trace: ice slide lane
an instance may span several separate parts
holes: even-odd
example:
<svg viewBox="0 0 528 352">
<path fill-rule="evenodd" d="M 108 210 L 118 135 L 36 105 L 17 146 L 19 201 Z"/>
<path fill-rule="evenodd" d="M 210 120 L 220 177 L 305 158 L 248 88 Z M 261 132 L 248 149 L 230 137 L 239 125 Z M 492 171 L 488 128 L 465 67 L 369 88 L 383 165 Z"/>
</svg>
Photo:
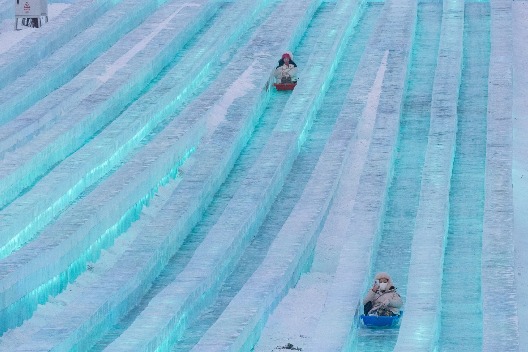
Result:
<svg viewBox="0 0 528 352">
<path fill-rule="evenodd" d="M 192 47 L 185 50 L 186 54 L 147 91 L 135 101 L 98 135 L 76 152 L 65 159 L 27 192 L 0 211 L 0 219 L 6 219 L 6 226 L 0 229 L 0 256 L 4 257 L 16 248 L 21 246 L 29 240 L 83 192 L 123 160 L 155 126 L 175 112 L 178 107 L 185 104 L 191 94 L 203 85 L 204 77 L 211 74 L 211 67 L 218 61 L 229 45 L 245 31 L 252 22 L 253 17 L 250 11 L 250 4 L 240 1 L 223 13 L 206 33 L 201 36 Z M 242 13 L 247 14 L 236 30 L 228 31 L 234 18 L 239 18 Z M 255 16 L 268 2 L 259 2 L 254 11 Z M 31 211 L 36 218 L 28 218 L 26 214 Z"/>
<path fill-rule="evenodd" d="M 440 321 L 439 350 L 482 350 L 482 333 L 481 268 L 484 191 L 486 134 L 487 88 L 490 52 L 490 27 L 489 3 L 466 3 L 464 13 L 464 31 L 462 68 L 458 107 L 458 114 L 455 153 L 453 163 L 449 201 L 449 223 L 444 255 L 442 293 L 442 307 Z"/>
<path fill-rule="evenodd" d="M 420 195 L 420 186 L 427 142 L 434 76 L 437 61 L 442 13 L 442 3 L 418 3 L 417 22 L 414 37 L 411 58 L 400 120 L 400 126 L 390 185 L 387 190 L 385 209 L 381 216 L 380 228 L 373 251 L 372 263 L 366 287 L 361 296 L 362 298 L 371 287 L 373 278 L 376 272 L 389 271 L 400 293 L 405 300 L 407 288 L 408 272 L 415 221 Z M 393 351 L 398 337 L 398 329 L 383 331 L 372 329 L 358 329 L 355 349 L 359 351 Z M 359 304 L 360 314 L 363 306 Z"/>
<path fill-rule="evenodd" d="M 395 351 L 432 351 L 437 347 L 440 322 L 442 276 L 445 241 L 448 229 L 449 207 L 449 195 L 456 140 L 457 116 L 457 108 L 461 78 L 464 19 L 464 3 L 446 0 L 444 4 L 438 60 L 434 80 L 428 141 L 422 175 L 420 198 L 413 237 L 407 287 L 412 289 L 407 290 L 405 309 L 405 317 L 402 321 Z"/>
<path fill-rule="evenodd" d="M 154 37 L 159 40 L 148 40 L 146 47 L 125 69 L 120 70 L 95 91 L 76 104 L 73 113 L 52 129 L 39 134 L 29 142 L 0 160 L 0 194 L 3 205 L 17 196 L 21 191 L 30 186 L 52 167 L 83 145 L 102 128 L 113 120 L 130 102 L 130 97 L 138 96 L 145 87 L 172 59 L 213 14 L 213 10 L 206 0 L 201 0 L 202 6 L 183 6 L 176 4 L 164 7 L 161 21 L 154 26 L 158 29 Z M 174 32 L 179 34 L 174 36 Z"/>
<path fill-rule="evenodd" d="M 524 45 L 528 40 L 528 9 L 526 2 L 513 2 L 510 15 L 513 21 L 512 25 L 513 31 L 504 28 L 500 28 L 494 35 L 501 34 L 497 37 L 502 41 L 507 42 L 507 37 L 513 33 L 513 49 L 505 44 L 504 50 L 512 50 L 512 57 L 505 60 L 504 64 L 496 66 L 493 69 L 501 71 L 502 75 L 506 74 L 509 66 L 512 66 L 512 76 L 516 77 L 512 83 L 513 99 L 512 116 L 513 114 L 512 127 L 513 133 L 511 138 L 512 158 L 513 219 L 513 233 L 515 261 L 515 277 L 521 276 L 528 264 L 528 258 L 523 250 L 518 250 L 526 247 L 528 243 L 528 217 L 523 216 L 528 213 L 528 204 L 524 195 L 528 193 L 528 172 L 528 154 L 524 152 L 528 149 L 528 119 L 522 118 L 528 110 L 528 70 L 524 69 L 524 63 L 528 61 L 528 46 Z M 517 333 L 519 346 L 524 346 L 528 344 L 528 310 L 522 309 L 517 309 Z M 528 295 L 516 294 L 516 301 L 508 300 L 508 304 L 516 303 L 518 307 L 528 306 Z M 524 291 L 524 280 L 515 280 L 515 287 L 518 293 Z M 502 115 L 506 117 L 509 112 L 505 110 Z M 508 166 L 503 164 L 505 171 Z M 506 141 L 506 135 L 501 137 Z M 492 65 L 496 64 L 492 58 Z M 508 12 L 503 12 L 505 16 Z"/>
<path fill-rule="evenodd" d="M 491 48 L 488 87 L 488 95 L 485 186 L 484 219 L 482 246 L 482 283 L 483 323 L 483 352 L 502 351 L 518 351 L 523 349 L 519 344 L 519 336 L 518 315 L 515 309 L 505 310 L 503 306 L 516 307 L 514 259 L 512 173 L 512 78 L 512 2 L 505 0 L 491 0 Z M 500 300 L 503 304 L 496 304 Z"/>
<path fill-rule="evenodd" d="M 262 89 L 267 83 L 270 68 L 275 64 L 278 53 L 296 41 L 311 17 L 304 7 L 292 14 L 292 18 L 284 17 L 284 21 L 301 24 L 289 39 L 277 35 L 276 20 L 273 16 L 262 28 L 245 50 L 237 53 L 237 59 L 228 66 L 218 84 L 210 89 L 217 94 L 227 82 L 231 82 L 231 77 L 245 77 L 242 81 L 249 80 L 250 86 L 246 95 L 230 103 L 228 113 L 224 122 L 220 122 L 210 137 L 210 142 L 203 146 L 197 154 L 193 167 L 188 170 L 176 189 L 166 202 L 159 216 L 151 223 L 147 222 L 138 230 L 142 235 L 137 237 L 130 248 L 117 261 L 115 266 L 104 272 L 103 277 L 95 286 L 82 291 L 78 297 L 80 302 L 91 302 L 92 315 L 86 315 L 87 320 L 80 326 L 74 327 L 73 336 L 65 338 L 68 333 L 59 323 L 68 322 L 75 325 L 84 314 L 67 307 L 57 322 L 58 335 L 50 335 L 50 339 L 59 339 L 64 345 L 77 343 L 76 334 L 89 334 L 91 329 L 104 329 L 117 321 L 111 321 L 129 309 L 149 286 L 151 282 L 178 248 L 183 239 L 194 225 L 224 179 L 234 160 L 250 134 L 255 117 L 259 116 L 267 95 Z M 45 332 L 33 332 L 32 318 L 21 328 L 9 331 L 2 338 L 2 342 L 11 346 L 29 346 L 39 340 Z M 25 337 L 22 345 L 17 337 L 24 326 L 35 336 L 35 340 Z M 200 115 L 205 117 L 216 109 L 208 102 L 206 111 Z M 276 54 L 259 54 L 264 46 Z M 86 343 L 87 336 L 79 336 L 79 344 Z M 196 111 L 189 110 L 188 115 L 195 116 Z M 270 44 L 269 39 L 283 38 Z M 53 314 L 54 306 L 47 311 Z M 46 331 L 52 331 L 54 327 L 48 327 Z M 280 6 L 277 11 L 284 10 Z M 248 63 L 250 57 L 255 58 Z M 220 109 L 228 108 L 220 105 Z M 217 103 L 223 104 L 222 99 Z"/>
</svg>

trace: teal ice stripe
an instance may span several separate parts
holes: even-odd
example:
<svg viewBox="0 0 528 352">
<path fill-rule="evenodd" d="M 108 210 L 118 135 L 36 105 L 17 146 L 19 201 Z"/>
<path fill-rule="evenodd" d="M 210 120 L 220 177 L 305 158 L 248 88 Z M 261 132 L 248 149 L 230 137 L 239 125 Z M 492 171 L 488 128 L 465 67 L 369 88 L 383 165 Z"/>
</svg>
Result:
<svg viewBox="0 0 528 352">
<path fill-rule="evenodd" d="M 355 194 L 354 205 L 347 223 L 345 240 L 342 247 L 335 275 L 311 346 L 312 350 L 354 350 L 357 336 L 358 303 L 362 298 L 366 285 L 371 283 L 369 271 L 385 204 L 385 196 L 392 172 L 392 167 L 399 127 L 399 122 L 403 101 L 417 14 L 417 5 L 412 1 L 386 3 L 370 41 L 366 47 L 348 96 L 342 113 L 359 116 L 356 148 L 350 151 L 349 168 L 357 169 L 360 185 Z M 365 92 L 379 100 L 374 106 L 365 105 Z M 350 192 L 354 185 L 342 180 L 344 189 L 336 192 Z"/>
<path fill-rule="evenodd" d="M 461 76 L 464 18 L 464 3 L 454 0 L 445 0 L 441 31 L 440 45 L 433 89 L 429 135 L 423 171 L 419 205 L 413 237 L 407 287 L 412 289 L 407 291 L 405 316 L 402 321 L 395 351 L 432 351 L 437 347 L 440 323 L 442 276 L 445 242 L 448 229 L 449 207 L 449 192 L 456 139 L 457 109 Z"/>
<path fill-rule="evenodd" d="M 444 257 L 444 265 L 442 291 L 442 304 L 439 349 L 445 351 L 464 349 L 478 351 L 482 350 L 482 336 L 481 263 L 486 139 L 487 86 L 490 54 L 489 37 L 489 3 L 465 3 L 465 20 L 462 73 L 458 107 L 457 135 L 450 192 L 450 205 L 449 226 Z"/>
<path fill-rule="evenodd" d="M 442 5 L 433 3 L 419 3 L 418 8 L 416 30 L 414 34 L 413 45 L 405 95 L 400 121 L 397 149 L 394 161 L 392 180 L 387 192 L 387 203 L 382 222 L 379 244 L 375 250 L 374 263 L 370 276 L 371 280 L 377 272 L 389 272 L 396 287 L 405 302 L 411 253 L 411 246 L 419 201 L 421 179 L 427 143 L 432 92 L 434 80 L 434 72 L 436 67 L 442 15 Z M 358 332 L 357 351 L 392 351 L 398 337 L 398 328 L 382 333 L 375 329 L 362 329 Z M 371 288 L 371 281 L 367 288 Z"/>
<path fill-rule="evenodd" d="M 491 51 L 489 72 L 486 156 L 486 174 L 482 260 L 482 277 L 487 279 L 482 281 L 483 317 L 483 352 L 499 351 L 521 351 L 525 346 L 519 346 L 519 332 L 516 307 L 514 259 L 513 216 L 512 163 L 512 25 L 511 0 L 491 0 Z M 525 294 L 521 291 L 516 294 Z"/>
</svg>

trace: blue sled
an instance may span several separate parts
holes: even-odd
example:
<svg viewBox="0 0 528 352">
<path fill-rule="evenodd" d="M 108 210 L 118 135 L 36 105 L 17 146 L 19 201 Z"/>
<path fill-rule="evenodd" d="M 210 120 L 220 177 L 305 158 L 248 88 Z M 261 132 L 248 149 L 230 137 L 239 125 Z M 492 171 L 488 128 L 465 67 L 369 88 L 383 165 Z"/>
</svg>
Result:
<svg viewBox="0 0 528 352">
<path fill-rule="evenodd" d="M 361 315 L 360 318 L 363 323 L 366 327 L 373 328 L 388 328 L 395 327 L 399 326 L 400 321 L 403 311 L 400 311 L 400 315 L 392 316 L 385 316 Z"/>
</svg>

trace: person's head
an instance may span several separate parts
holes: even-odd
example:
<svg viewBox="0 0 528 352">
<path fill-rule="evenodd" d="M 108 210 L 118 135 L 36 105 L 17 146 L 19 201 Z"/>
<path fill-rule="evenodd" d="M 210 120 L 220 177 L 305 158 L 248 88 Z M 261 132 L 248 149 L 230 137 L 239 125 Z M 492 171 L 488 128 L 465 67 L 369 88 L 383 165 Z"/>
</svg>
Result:
<svg viewBox="0 0 528 352">
<path fill-rule="evenodd" d="M 284 53 L 282 56 L 282 58 L 284 62 L 284 63 L 288 64 L 291 60 L 291 57 L 289 53 Z"/>
<path fill-rule="evenodd" d="M 393 285 L 392 279 L 391 279 L 390 275 L 385 272 L 380 272 L 378 273 L 377 273 L 375 278 L 379 283 L 379 288 L 381 291 L 385 291 L 390 289 Z"/>
</svg>

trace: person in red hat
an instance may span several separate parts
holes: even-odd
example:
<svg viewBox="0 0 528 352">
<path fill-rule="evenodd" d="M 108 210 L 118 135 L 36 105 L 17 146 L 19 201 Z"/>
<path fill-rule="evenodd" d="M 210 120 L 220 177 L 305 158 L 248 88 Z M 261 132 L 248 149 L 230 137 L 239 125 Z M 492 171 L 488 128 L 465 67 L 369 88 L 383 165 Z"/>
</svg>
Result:
<svg viewBox="0 0 528 352">
<path fill-rule="evenodd" d="M 277 78 L 277 83 L 292 83 L 297 81 L 297 65 L 293 61 L 293 57 L 291 53 L 287 52 L 282 55 L 282 56 L 277 67 L 276 68 L 274 73 L 276 80 Z"/>
</svg>

